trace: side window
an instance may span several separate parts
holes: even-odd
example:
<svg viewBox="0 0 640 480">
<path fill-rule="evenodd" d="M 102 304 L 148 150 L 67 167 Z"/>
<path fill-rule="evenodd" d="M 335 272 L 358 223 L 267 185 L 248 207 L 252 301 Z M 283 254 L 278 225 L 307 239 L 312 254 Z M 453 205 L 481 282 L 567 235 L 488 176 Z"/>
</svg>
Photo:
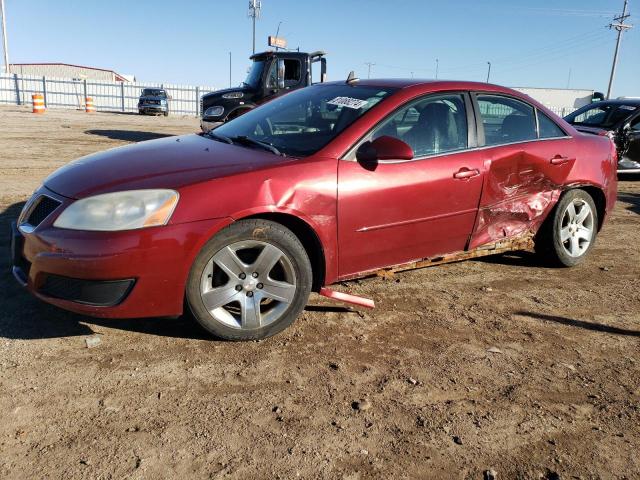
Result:
<svg viewBox="0 0 640 480">
<path fill-rule="evenodd" d="M 485 145 L 490 146 L 537 139 L 534 108 L 526 103 L 507 97 L 492 95 L 478 95 L 477 100 L 484 129 L 485 139 Z"/>
<path fill-rule="evenodd" d="M 413 149 L 415 157 L 418 157 L 449 152 L 468 148 L 468 130 L 464 97 L 460 95 L 440 95 L 427 97 L 403 108 L 376 128 L 371 135 L 371 140 L 387 135 L 397 138 L 405 142 Z"/>
<path fill-rule="evenodd" d="M 271 64 L 267 78 L 266 86 L 273 89 L 277 88 L 277 62 L 274 60 Z"/>
<path fill-rule="evenodd" d="M 562 137 L 566 136 L 565 132 L 559 127 L 546 115 L 542 111 L 536 110 L 538 118 L 539 138 L 543 139 L 550 138 Z"/>
<path fill-rule="evenodd" d="M 300 81 L 301 77 L 301 61 L 294 59 L 284 59 L 285 67 L 284 81 L 285 87 L 297 85 Z"/>
<path fill-rule="evenodd" d="M 637 132 L 640 131 L 640 116 L 638 116 L 632 121 L 630 125 L 631 129 L 632 130 Z"/>
</svg>

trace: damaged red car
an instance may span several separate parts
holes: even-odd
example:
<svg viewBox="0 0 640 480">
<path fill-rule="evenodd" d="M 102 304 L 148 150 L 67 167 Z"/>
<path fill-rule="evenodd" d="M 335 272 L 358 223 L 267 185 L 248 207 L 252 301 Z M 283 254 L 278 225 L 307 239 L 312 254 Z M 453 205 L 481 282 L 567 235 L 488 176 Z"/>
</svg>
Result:
<svg viewBox="0 0 640 480">
<path fill-rule="evenodd" d="M 105 317 L 178 316 L 187 306 L 200 324 L 216 336 L 236 340 L 261 339 L 281 331 L 297 318 L 313 290 L 340 299 L 327 285 L 343 280 L 366 276 L 383 269 L 398 270 L 532 247 L 547 261 L 570 267 L 584 261 L 616 199 L 616 150 L 608 137 L 584 135 L 526 95 L 494 85 L 471 82 L 351 79 L 345 82 L 319 84 L 284 95 L 210 132 L 148 141 L 84 157 L 52 174 L 26 204 L 12 232 L 13 275 L 40 299 L 82 314 Z"/>
</svg>

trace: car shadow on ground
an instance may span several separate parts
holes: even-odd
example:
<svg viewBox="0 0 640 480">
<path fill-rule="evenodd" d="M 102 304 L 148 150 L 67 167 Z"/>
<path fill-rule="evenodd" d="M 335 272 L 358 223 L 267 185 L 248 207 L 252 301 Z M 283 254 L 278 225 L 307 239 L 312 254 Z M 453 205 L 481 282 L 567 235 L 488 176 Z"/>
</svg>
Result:
<svg viewBox="0 0 640 480">
<path fill-rule="evenodd" d="M 175 135 L 155 132 L 140 131 L 134 130 L 101 129 L 91 129 L 85 131 L 85 134 L 101 136 L 112 139 L 133 142 L 138 142 L 174 136 Z"/>
<path fill-rule="evenodd" d="M 487 263 L 499 265 L 504 265 L 521 267 L 551 268 L 551 266 L 545 264 L 534 252 L 520 251 L 514 251 L 501 254 L 489 255 L 484 257 L 480 257 L 472 260 Z"/>
<path fill-rule="evenodd" d="M 553 322 L 568 326 L 580 328 L 593 331 L 633 337 L 640 337 L 640 331 L 636 330 L 631 330 L 582 320 L 578 320 L 565 317 L 557 316 L 525 311 L 518 311 L 513 314 L 540 320 L 546 322 Z"/>
<path fill-rule="evenodd" d="M 618 201 L 623 202 L 630 204 L 624 207 L 630 211 L 640 215 L 640 194 L 632 193 L 618 193 Z"/>
</svg>

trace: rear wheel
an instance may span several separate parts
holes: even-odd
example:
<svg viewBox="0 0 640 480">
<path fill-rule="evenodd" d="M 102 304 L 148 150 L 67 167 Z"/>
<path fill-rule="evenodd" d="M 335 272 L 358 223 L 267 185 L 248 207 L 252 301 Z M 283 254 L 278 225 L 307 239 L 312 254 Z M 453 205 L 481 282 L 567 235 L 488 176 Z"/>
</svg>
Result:
<svg viewBox="0 0 640 480">
<path fill-rule="evenodd" d="M 187 286 L 187 301 L 197 321 L 207 330 L 218 337 L 230 340 L 253 340 L 265 338 L 278 333 L 293 323 L 306 304 L 311 289 L 312 275 L 310 262 L 303 246 L 292 232 L 280 224 L 265 220 L 257 219 L 239 221 L 224 229 L 205 245 L 195 260 L 190 273 Z"/>
<path fill-rule="evenodd" d="M 588 193 L 582 190 L 577 189 L 568 191 L 559 201 L 550 217 L 542 227 L 536 240 L 536 251 L 541 254 L 544 258 L 557 265 L 570 267 L 582 263 L 593 246 L 596 238 L 598 221 L 597 212 L 594 201 Z"/>
</svg>

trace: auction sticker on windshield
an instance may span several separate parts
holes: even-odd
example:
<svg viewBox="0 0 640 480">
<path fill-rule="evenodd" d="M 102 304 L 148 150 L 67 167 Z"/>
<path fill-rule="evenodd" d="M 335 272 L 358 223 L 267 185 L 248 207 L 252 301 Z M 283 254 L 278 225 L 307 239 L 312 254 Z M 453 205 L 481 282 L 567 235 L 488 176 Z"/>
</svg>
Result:
<svg viewBox="0 0 640 480">
<path fill-rule="evenodd" d="M 347 107 L 345 108 L 359 109 L 367 105 L 369 101 L 355 98 L 347 97 L 337 97 L 327 102 L 326 104 Z"/>
</svg>

